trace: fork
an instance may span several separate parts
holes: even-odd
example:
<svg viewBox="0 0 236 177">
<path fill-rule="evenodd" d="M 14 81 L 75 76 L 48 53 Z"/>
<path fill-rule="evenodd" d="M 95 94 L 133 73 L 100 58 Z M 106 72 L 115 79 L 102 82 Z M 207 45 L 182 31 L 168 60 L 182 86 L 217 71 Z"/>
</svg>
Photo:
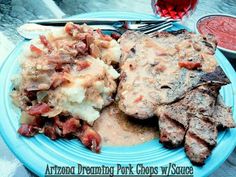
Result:
<svg viewBox="0 0 236 177">
<path fill-rule="evenodd" d="M 126 28 L 129 30 L 139 31 L 145 34 L 147 34 L 152 37 L 153 37 L 156 32 L 160 32 L 170 28 L 173 26 L 173 20 L 171 19 L 166 19 L 168 20 L 159 23 L 151 24 L 134 24 L 128 23 L 126 24 Z"/>
<path fill-rule="evenodd" d="M 119 33 L 121 34 L 128 30 L 138 31 L 148 35 L 153 36 L 154 33 L 157 32 L 163 31 L 167 29 L 172 27 L 174 21 L 172 19 L 168 18 L 164 21 L 162 21 L 158 23 L 150 23 L 132 24 L 131 22 L 127 22 L 124 24 L 120 26 L 115 24 L 111 27 L 114 27 L 113 30 L 115 30 Z M 109 28 L 111 29 L 113 28 Z"/>
<path fill-rule="evenodd" d="M 126 31 L 128 30 L 132 30 L 141 32 L 145 34 L 147 34 L 152 37 L 155 33 L 156 32 L 164 31 L 165 30 L 172 27 L 174 21 L 171 19 L 167 19 L 164 21 L 162 21 L 158 23 L 148 23 L 132 24 L 131 22 L 123 23 L 117 23 L 113 25 L 88 25 L 91 27 L 95 29 L 100 29 L 104 31 L 108 31 L 117 33 L 122 34 Z M 34 37 L 44 33 L 47 32 L 53 31 L 55 29 L 61 28 L 63 27 L 53 26 L 46 26 L 37 24 L 33 24 L 29 23 L 31 24 L 25 24 L 17 28 L 17 32 L 23 37 L 26 39 L 33 39 Z"/>
</svg>

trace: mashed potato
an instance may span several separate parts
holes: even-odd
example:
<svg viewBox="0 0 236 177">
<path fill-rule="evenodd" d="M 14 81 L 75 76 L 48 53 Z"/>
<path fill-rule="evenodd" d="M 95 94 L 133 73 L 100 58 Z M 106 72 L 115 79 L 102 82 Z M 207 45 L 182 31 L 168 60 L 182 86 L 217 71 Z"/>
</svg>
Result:
<svg viewBox="0 0 236 177">
<path fill-rule="evenodd" d="M 32 108 L 43 103 L 49 107 L 46 112 L 42 112 L 41 116 L 46 117 L 54 117 L 60 114 L 72 116 L 76 118 L 84 120 L 90 123 L 97 119 L 100 115 L 99 111 L 113 101 L 112 95 L 116 92 L 117 86 L 115 80 L 119 77 L 119 73 L 113 68 L 111 64 L 119 62 L 121 53 L 119 45 L 116 41 L 109 36 L 102 34 L 100 30 L 95 31 L 87 25 L 76 25 L 69 22 L 64 29 L 56 30 L 32 40 L 21 57 L 21 73 L 13 81 L 15 88 L 12 94 L 14 100 L 21 109 L 26 112 Z"/>
<path fill-rule="evenodd" d="M 73 116 L 78 117 L 90 123 L 97 119 L 100 116 L 99 111 L 101 109 L 105 106 L 109 104 L 112 100 L 111 98 L 116 89 L 116 84 L 114 80 L 120 76 L 115 69 L 111 66 L 109 66 L 102 61 L 89 56 L 85 58 L 84 57 L 84 61 L 88 61 L 91 65 L 86 69 L 81 72 L 75 70 L 70 73 L 70 77 L 71 81 L 70 83 L 57 88 L 54 92 L 51 92 L 50 99 L 50 103 L 57 109 L 61 109 L 65 112 L 66 111 L 70 112 Z"/>
</svg>

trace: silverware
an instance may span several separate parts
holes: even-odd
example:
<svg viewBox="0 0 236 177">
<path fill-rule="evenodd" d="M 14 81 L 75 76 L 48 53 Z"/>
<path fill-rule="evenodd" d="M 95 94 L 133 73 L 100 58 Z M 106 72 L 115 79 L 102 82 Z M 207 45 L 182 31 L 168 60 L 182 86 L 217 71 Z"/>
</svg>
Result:
<svg viewBox="0 0 236 177">
<path fill-rule="evenodd" d="M 44 25 L 61 26 L 63 26 L 68 22 L 72 22 L 78 24 L 83 24 L 85 23 L 89 25 L 113 25 L 117 23 L 119 23 L 123 24 L 127 22 L 138 24 L 141 23 L 149 24 L 150 23 L 159 23 L 167 20 L 168 19 L 174 21 L 176 20 L 174 20 L 169 18 L 165 18 L 147 19 L 128 19 L 110 18 L 71 18 L 69 19 L 48 19 L 32 20 L 27 23 L 31 23 Z"/>
<path fill-rule="evenodd" d="M 158 31 L 159 32 L 172 27 L 173 25 L 173 21 L 170 19 L 165 19 L 167 20 L 156 24 L 155 23 L 153 24 L 127 24 L 126 23 L 127 29 L 132 30 L 143 32 L 145 34 L 153 35 L 152 34 Z"/>
<path fill-rule="evenodd" d="M 102 24 L 96 25 L 88 25 L 91 27 L 95 29 L 100 29 L 104 31 L 109 31 L 116 32 L 121 34 L 125 32 L 127 30 L 132 30 L 139 31 L 145 34 L 151 35 L 152 36 L 155 32 L 160 31 L 162 31 L 172 27 L 173 25 L 173 20 L 171 19 L 159 20 L 159 22 L 157 23 L 143 23 L 143 20 L 142 23 L 136 24 L 137 20 L 130 21 L 118 22 L 114 23 L 113 19 L 109 21 L 111 22 L 112 20 L 113 24 L 114 25 L 100 25 Z M 23 37 L 26 39 L 31 39 L 41 34 L 52 31 L 59 28 L 63 28 L 63 26 L 50 26 L 37 24 L 29 23 L 23 25 L 18 28 L 17 27 L 17 32 Z M 148 22 L 148 19 L 144 21 Z M 90 21 L 91 23 L 91 18 Z M 41 21 L 43 20 L 38 20 Z"/>
</svg>

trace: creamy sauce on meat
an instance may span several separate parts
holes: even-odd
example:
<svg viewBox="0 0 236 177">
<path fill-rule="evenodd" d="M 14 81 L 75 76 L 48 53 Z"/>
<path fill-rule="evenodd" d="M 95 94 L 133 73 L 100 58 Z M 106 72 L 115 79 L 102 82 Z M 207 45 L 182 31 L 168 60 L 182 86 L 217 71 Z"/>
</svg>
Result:
<svg viewBox="0 0 236 177">
<path fill-rule="evenodd" d="M 140 120 L 129 117 L 122 113 L 117 106 L 118 105 L 113 104 L 102 111 L 101 115 L 95 122 L 93 128 L 101 135 L 102 139 L 102 144 L 104 145 L 121 146 L 129 146 L 143 143 L 151 140 L 158 137 L 159 136 L 157 124 L 157 120 L 156 118 L 152 118 L 145 120 Z"/>
</svg>

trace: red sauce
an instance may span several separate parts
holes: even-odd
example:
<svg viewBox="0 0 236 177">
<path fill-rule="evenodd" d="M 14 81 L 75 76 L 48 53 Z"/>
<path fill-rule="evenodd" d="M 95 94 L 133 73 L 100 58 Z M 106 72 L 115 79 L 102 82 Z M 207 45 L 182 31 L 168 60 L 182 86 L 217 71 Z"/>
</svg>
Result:
<svg viewBox="0 0 236 177">
<path fill-rule="evenodd" d="M 236 18 L 227 16 L 211 16 L 211 17 L 201 20 L 198 24 L 198 29 L 201 34 L 211 34 L 215 35 L 216 39 L 218 43 L 218 46 L 228 49 L 232 50 L 236 50 Z"/>
</svg>

